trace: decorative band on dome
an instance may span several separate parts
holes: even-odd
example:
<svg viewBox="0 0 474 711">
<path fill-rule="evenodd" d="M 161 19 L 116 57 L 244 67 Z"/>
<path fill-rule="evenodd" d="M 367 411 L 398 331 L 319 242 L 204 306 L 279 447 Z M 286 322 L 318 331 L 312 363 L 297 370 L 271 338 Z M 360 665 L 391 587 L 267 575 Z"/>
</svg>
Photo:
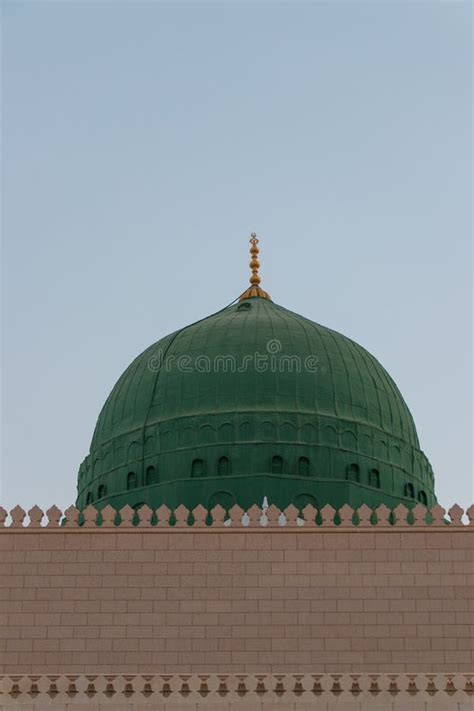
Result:
<svg viewBox="0 0 474 711">
<path fill-rule="evenodd" d="M 255 297 L 271 300 L 271 296 L 260 287 L 261 278 L 259 272 L 260 263 L 258 259 L 259 251 L 258 245 L 259 241 L 257 238 L 256 233 L 252 233 L 249 241 L 251 245 L 250 250 L 251 259 L 249 264 L 251 271 L 251 275 L 249 279 L 251 286 L 240 296 L 239 301 Z"/>
</svg>

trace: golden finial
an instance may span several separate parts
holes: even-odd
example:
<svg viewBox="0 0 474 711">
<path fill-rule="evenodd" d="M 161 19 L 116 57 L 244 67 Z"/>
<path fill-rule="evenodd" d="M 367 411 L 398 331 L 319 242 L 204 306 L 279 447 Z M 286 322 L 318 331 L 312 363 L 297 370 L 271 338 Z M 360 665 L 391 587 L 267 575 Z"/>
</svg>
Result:
<svg viewBox="0 0 474 711">
<path fill-rule="evenodd" d="M 260 251 L 258 247 L 259 240 L 257 238 L 256 233 L 253 232 L 249 241 L 251 245 L 250 250 L 251 259 L 249 265 L 251 269 L 251 275 L 249 279 L 251 285 L 240 297 L 239 301 L 254 297 L 258 297 L 271 300 L 271 296 L 259 286 L 261 279 L 259 272 L 260 263 L 258 257 Z"/>
</svg>

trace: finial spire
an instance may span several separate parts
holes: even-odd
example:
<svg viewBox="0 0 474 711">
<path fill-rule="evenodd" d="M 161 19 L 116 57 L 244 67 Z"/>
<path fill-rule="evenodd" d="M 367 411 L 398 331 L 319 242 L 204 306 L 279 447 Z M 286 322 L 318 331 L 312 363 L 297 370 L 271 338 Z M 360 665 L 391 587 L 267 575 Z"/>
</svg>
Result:
<svg viewBox="0 0 474 711">
<path fill-rule="evenodd" d="M 258 272 L 260 266 L 260 262 L 258 260 L 259 249 L 257 245 L 259 241 L 255 233 L 253 232 L 249 241 L 251 244 L 250 250 L 251 258 L 249 265 L 252 271 L 252 274 L 249 280 L 251 285 L 260 285 L 261 280 L 260 276 Z"/>
<path fill-rule="evenodd" d="M 255 232 L 253 232 L 249 241 L 251 245 L 250 250 L 251 259 L 249 265 L 251 269 L 251 275 L 249 279 L 251 285 L 240 297 L 239 301 L 254 297 L 258 297 L 271 300 L 270 295 L 260 287 L 261 278 L 259 272 L 260 264 L 258 257 L 260 251 L 257 245 L 259 242 Z"/>
</svg>

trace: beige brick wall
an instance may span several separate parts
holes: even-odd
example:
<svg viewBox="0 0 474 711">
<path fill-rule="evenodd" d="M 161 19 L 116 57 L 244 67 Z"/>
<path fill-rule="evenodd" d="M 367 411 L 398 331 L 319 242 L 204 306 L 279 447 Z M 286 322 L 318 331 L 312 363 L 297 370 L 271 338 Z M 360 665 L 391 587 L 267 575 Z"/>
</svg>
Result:
<svg viewBox="0 0 474 711">
<path fill-rule="evenodd" d="M 173 673 L 300 672 L 459 672 L 472 670 L 473 527 L 363 530 L 357 528 L 320 530 L 169 530 L 3 529 L 0 533 L 1 576 L 0 581 L 0 673 Z"/>
</svg>

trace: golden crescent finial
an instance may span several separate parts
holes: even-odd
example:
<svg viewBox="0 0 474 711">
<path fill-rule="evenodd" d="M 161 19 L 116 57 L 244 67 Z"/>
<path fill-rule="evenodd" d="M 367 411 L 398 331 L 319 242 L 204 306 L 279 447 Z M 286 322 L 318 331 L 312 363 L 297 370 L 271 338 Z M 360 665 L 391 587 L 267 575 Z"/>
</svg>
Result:
<svg viewBox="0 0 474 711">
<path fill-rule="evenodd" d="M 258 297 L 271 300 L 269 294 L 259 287 L 261 280 L 259 272 L 260 264 L 258 257 L 260 251 L 257 245 L 259 242 L 255 232 L 252 232 L 249 241 L 251 245 L 250 250 L 251 259 L 249 264 L 251 271 L 251 275 L 249 279 L 251 285 L 241 296 L 239 300 L 242 301 L 242 300 L 254 297 Z"/>
</svg>

